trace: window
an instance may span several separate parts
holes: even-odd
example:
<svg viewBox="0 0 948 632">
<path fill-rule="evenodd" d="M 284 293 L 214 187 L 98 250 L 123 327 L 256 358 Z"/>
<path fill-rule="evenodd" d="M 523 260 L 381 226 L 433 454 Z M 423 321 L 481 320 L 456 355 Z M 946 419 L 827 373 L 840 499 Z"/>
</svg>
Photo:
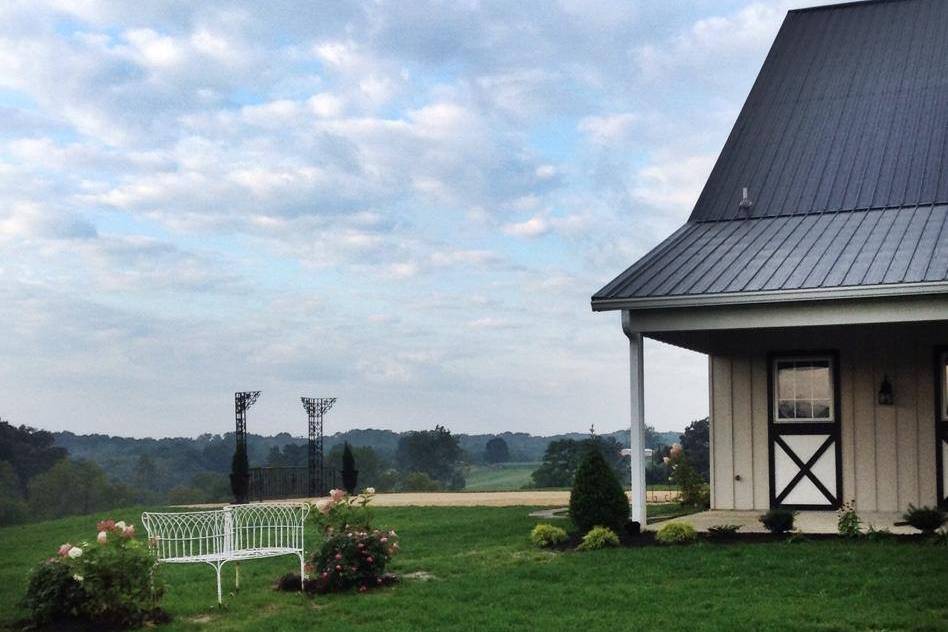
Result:
<svg viewBox="0 0 948 632">
<path fill-rule="evenodd" d="M 774 360 L 774 419 L 778 422 L 834 422 L 833 368 L 831 358 L 821 356 L 813 357 L 801 357 L 779 358 Z"/>
</svg>

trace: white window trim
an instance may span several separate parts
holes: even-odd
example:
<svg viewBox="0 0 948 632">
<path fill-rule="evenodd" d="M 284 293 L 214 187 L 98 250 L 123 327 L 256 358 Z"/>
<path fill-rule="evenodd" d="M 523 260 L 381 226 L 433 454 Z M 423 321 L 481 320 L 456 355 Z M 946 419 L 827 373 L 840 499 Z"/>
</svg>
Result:
<svg viewBox="0 0 948 632">
<path fill-rule="evenodd" d="M 799 423 L 836 423 L 836 412 L 835 373 L 835 363 L 833 357 L 829 355 L 818 354 L 815 355 L 773 356 L 771 369 L 773 382 L 772 387 L 773 395 L 771 405 L 774 423 L 780 424 Z M 778 363 L 785 362 L 811 362 L 813 361 L 824 361 L 828 363 L 830 379 L 829 388 L 829 417 L 812 418 L 780 418 L 779 411 Z"/>
</svg>

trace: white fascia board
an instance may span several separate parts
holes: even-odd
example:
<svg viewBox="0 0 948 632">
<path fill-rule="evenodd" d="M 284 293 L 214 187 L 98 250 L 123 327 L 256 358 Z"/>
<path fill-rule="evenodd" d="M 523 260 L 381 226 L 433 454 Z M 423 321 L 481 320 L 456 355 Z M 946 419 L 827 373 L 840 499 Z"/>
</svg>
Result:
<svg viewBox="0 0 948 632">
<path fill-rule="evenodd" d="M 948 293 L 936 295 L 914 296 L 898 296 L 814 302 L 740 304 L 736 305 L 715 305 L 659 309 L 652 308 L 623 310 L 623 329 L 628 333 L 664 332 L 846 325 L 911 322 L 944 321 L 948 327 Z"/>
<path fill-rule="evenodd" d="M 865 286 L 854 286 L 828 289 L 820 288 L 793 290 L 784 290 L 653 297 L 592 300 L 592 311 L 660 309 L 698 307 L 721 305 L 756 305 L 766 303 L 786 303 L 810 301 L 836 301 L 850 299 L 911 296 L 935 294 L 948 294 L 948 283 L 938 282 L 928 282 Z"/>
</svg>

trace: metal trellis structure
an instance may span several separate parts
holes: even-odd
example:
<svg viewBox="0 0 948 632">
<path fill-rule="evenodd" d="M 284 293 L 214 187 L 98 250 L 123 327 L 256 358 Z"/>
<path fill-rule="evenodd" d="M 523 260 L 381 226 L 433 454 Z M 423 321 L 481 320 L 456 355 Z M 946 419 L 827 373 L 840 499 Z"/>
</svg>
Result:
<svg viewBox="0 0 948 632">
<path fill-rule="evenodd" d="M 309 496 L 314 497 L 318 495 L 324 495 L 327 491 L 325 484 L 323 461 L 323 433 L 324 427 L 323 420 L 324 414 L 330 410 L 336 401 L 336 397 L 309 398 L 302 396 L 301 401 L 308 415 L 309 436 L 308 451 L 308 466 Z"/>
<path fill-rule="evenodd" d="M 235 408 L 236 428 L 235 433 L 236 447 L 238 450 L 243 447 L 245 455 L 247 446 L 246 431 L 246 418 L 247 410 L 256 402 L 260 395 L 261 391 L 250 391 L 246 392 L 235 392 Z"/>
</svg>

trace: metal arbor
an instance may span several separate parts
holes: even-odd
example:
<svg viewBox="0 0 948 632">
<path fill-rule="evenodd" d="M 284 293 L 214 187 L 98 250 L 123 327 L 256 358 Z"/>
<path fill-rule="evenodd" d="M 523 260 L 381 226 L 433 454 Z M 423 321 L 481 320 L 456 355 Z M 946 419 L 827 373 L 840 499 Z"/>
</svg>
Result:
<svg viewBox="0 0 948 632">
<path fill-rule="evenodd" d="M 308 451 L 308 473 L 309 497 L 325 494 L 323 459 L 323 415 L 330 410 L 336 400 L 336 397 L 312 398 L 302 397 L 301 401 L 308 415 L 309 436 Z"/>
<path fill-rule="evenodd" d="M 246 433 L 246 418 L 247 410 L 256 402 L 260 395 L 261 391 L 251 391 L 247 392 L 235 392 L 235 407 L 236 429 L 235 433 L 236 447 L 239 451 L 243 447 L 245 455 L 247 446 Z"/>
</svg>

